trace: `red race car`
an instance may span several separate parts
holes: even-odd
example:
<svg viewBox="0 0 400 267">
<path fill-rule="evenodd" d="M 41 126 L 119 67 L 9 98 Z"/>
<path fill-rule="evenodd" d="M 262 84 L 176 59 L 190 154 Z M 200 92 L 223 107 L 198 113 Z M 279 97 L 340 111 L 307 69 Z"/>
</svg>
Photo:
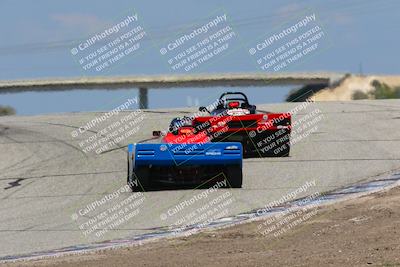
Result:
<svg viewBox="0 0 400 267">
<path fill-rule="evenodd" d="M 263 111 L 258 111 L 255 105 L 250 104 L 246 95 L 241 92 L 225 92 L 220 97 L 212 109 L 200 106 L 199 111 L 208 112 L 209 116 L 194 117 L 193 124 L 197 131 L 202 131 L 206 130 L 213 142 L 240 142 L 243 147 L 243 155 L 246 157 L 284 157 L 289 156 L 290 148 L 291 118 L 291 113 L 274 113 Z"/>
</svg>

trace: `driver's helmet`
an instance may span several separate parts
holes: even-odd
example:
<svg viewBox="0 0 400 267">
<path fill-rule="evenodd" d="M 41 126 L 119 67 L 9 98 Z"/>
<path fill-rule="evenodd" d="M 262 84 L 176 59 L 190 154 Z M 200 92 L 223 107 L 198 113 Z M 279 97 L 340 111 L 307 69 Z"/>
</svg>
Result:
<svg viewBox="0 0 400 267">
<path fill-rule="evenodd" d="M 178 130 L 182 127 L 188 126 L 192 126 L 192 121 L 189 117 L 185 116 L 183 118 L 179 118 L 179 117 L 173 119 L 170 124 L 169 129 L 170 132 L 174 134 L 178 134 Z"/>
<path fill-rule="evenodd" d="M 235 100 L 228 100 L 224 102 L 226 103 L 225 104 L 226 108 L 231 109 L 241 108 L 243 104 L 244 103 L 240 103 L 243 101 Z"/>
</svg>

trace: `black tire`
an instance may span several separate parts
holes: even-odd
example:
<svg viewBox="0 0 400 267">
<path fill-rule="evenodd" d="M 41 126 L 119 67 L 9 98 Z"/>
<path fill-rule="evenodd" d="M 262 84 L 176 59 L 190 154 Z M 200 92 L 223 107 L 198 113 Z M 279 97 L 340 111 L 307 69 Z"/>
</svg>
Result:
<svg viewBox="0 0 400 267">
<path fill-rule="evenodd" d="M 145 167 L 141 167 L 133 172 L 133 180 L 136 179 L 138 180 L 137 186 L 135 186 L 137 192 L 138 191 L 145 191 L 149 189 L 150 185 L 150 181 L 149 172 L 150 174 L 149 168 Z"/>
<path fill-rule="evenodd" d="M 229 186 L 232 188 L 241 188 L 242 186 L 242 169 L 240 165 L 231 165 L 227 167 L 227 174 L 226 172 L 228 182 L 228 186 Z"/>
<path fill-rule="evenodd" d="M 149 169 L 145 167 L 143 167 L 137 170 L 133 170 L 131 177 L 129 174 L 129 170 L 130 166 L 128 160 L 128 172 L 127 183 L 133 192 L 144 191 L 148 189 L 150 185 L 149 176 Z"/>
<path fill-rule="evenodd" d="M 130 174 L 130 166 L 129 157 L 128 155 L 127 168 L 127 183 L 131 190 L 134 191 L 134 187 L 131 175 Z"/>
<path fill-rule="evenodd" d="M 290 152 L 290 148 L 288 145 L 288 148 L 286 150 L 282 151 L 280 155 L 278 156 L 283 157 L 289 157 Z"/>
<path fill-rule="evenodd" d="M 290 143 L 286 143 L 284 147 L 285 148 L 272 156 L 279 157 L 288 157 L 290 153 Z"/>
<path fill-rule="evenodd" d="M 267 146 L 271 146 L 271 149 L 258 149 L 258 155 L 261 157 L 288 157 L 290 153 L 290 131 L 289 133 L 285 133 L 285 136 L 281 136 L 287 138 L 287 140 L 283 143 L 277 143 L 275 139 L 273 140 L 269 143 L 265 145 L 265 148 L 267 148 Z"/>
</svg>

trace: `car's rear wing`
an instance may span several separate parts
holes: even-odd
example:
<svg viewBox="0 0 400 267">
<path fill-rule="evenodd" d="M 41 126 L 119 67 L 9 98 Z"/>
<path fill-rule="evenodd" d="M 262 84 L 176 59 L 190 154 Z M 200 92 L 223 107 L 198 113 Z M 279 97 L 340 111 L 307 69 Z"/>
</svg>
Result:
<svg viewBox="0 0 400 267">
<path fill-rule="evenodd" d="M 136 168 L 142 166 L 159 166 L 202 165 L 238 165 L 242 166 L 242 156 L 243 152 L 241 143 L 235 142 L 228 142 L 220 143 L 205 143 L 185 144 L 151 143 L 129 144 L 128 147 L 128 159 L 131 167 Z"/>
</svg>

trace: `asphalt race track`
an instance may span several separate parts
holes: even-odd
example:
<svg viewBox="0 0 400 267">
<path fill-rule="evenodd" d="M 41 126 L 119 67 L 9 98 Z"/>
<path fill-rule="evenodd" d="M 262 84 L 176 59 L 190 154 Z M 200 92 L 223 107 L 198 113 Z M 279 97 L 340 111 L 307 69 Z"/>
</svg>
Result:
<svg viewBox="0 0 400 267">
<path fill-rule="evenodd" d="M 195 109 L 181 109 L 172 111 L 162 110 L 143 110 L 144 119 L 137 133 L 119 143 L 122 148 L 100 154 L 83 152 L 78 143 L 93 134 L 92 132 L 73 138 L 70 133 L 103 113 L 99 112 L 42 115 L 38 116 L 13 116 L 0 118 L 0 257 L 21 254 L 119 238 L 150 232 L 161 227 L 175 224 L 179 219 L 203 206 L 207 199 L 200 199 L 171 215 L 168 211 L 206 190 L 170 190 L 145 192 L 139 205 L 140 211 L 129 219 L 98 237 L 91 233 L 85 236 L 79 226 L 103 210 L 131 196 L 132 192 L 124 192 L 94 211 L 72 218 L 88 205 L 118 190 L 126 184 L 126 144 L 150 138 L 152 130 L 167 129 L 170 119 L 177 116 L 190 115 Z M 244 183 L 242 189 L 221 189 L 213 193 L 220 196 L 230 192 L 231 202 L 221 215 L 231 215 L 261 207 L 314 180 L 316 184 L 295 197 L 299 197 L 316 192 L 322 192 L 358 182 L 373 179 L 377 176 L 400 168 L 400 100 L 377 100 L 373 101 L 329 102 L 312 103 L 293 117 L 293 122 L 299 121 L 309 114 L 322 114 L 312 133 L 299 139 L 292 147 L 290 158 L 262 158 L 244 159 Z M 270 105 L 260 105 L 259 109 L 275 112 L 286 112 L 302 103 L 286 103 Z M 107 125 L 130 113 L 126 111 L 110 118 Z M 297 124 L 294 129 L 304 127 L 305 122 Z M 95 132 L 102 129 L 94 127 Z"/>
</svg>

